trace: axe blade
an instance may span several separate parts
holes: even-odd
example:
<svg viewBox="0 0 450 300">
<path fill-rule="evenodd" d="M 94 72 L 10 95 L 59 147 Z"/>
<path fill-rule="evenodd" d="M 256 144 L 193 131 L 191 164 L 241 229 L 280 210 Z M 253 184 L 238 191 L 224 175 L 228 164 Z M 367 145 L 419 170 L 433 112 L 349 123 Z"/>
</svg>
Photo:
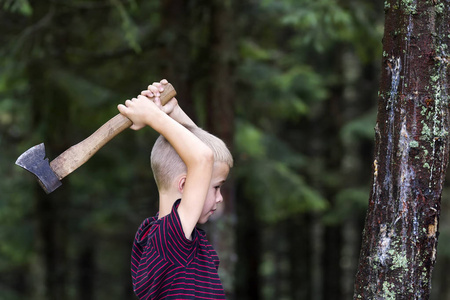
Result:
<svg viewBox="0 0 450 300">
<path fill-rule="evenodd" d="M 52 192 L 60 186 L 61 186 L 61 182 L 58 177 L 51 168 L 49 162 L 48 158 L 45 158 L 45 147 L 43 143 L 42 143 L 29 149 L 25 152 L 17 159 L 15 163 L 19 166 L 23 168 L 31 173 L 37 177 L 38 181 L 46 193 L 48 194 Z"/>
</svg>

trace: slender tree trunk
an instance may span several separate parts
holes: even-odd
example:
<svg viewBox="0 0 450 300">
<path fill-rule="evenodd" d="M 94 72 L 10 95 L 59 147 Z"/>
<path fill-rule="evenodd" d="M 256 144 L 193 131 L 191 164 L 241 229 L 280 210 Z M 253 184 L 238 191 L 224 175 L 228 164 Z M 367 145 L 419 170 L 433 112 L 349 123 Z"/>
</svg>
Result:
<svg viewBox="0 0 450 300">
<path fill-rule="evenodd" d="M 36 203 L 35 212 L 36 232 L 35 236 L 36 254 L 33 270 L 34 293 L 35 299 L 63 299 L 67 297 L 67 248 L 67 209 L 70 205 L 69 182 L 65 181 L 65 186 L 59 189 L 57 193 L 46 195 L 40 187 L 36 186 L 35 199 Z M 33 122 L 37 131 L 41 130 L 46 139 L 44 144 L 53 146 L 47 148 L 47 156 L 51 158 L 53 153 L 59 153 L 68 148 L 64 136 L 64 124 L 67 124 L 68 116 L 68 109 L 63 97 L 56 89 L 47 89 L 46 85 L 51 83 L 51 79 L 41 75 L 49 69 L 42 62 L 37 60 L 29 63 L 28 73 L 31 87 L 31 96 L 33 103 Z M 57 132 L 54 128 L 58 128 L 62 131 Z"/>
<path fill-rule="evenodd" d="M 449 41 L 450 37 L 449 16 L 450 3 L 446 1 L 404 1 L 390 0 L 385 3 L 386 14 L 383 59 L 383 67 L 380 85 L 375 154 L 373 165 L 373 183 L 366 220 L 358 270 L 355 284 L 354 299 L 428 299 L 431 286 L 431 275 L 436 257 L 441 194 L 446 172 L 449 151 L 448 124 Z"/>
<path fill-rule="evenodd" d="M 192 92 L 192 87 L 196 81 L 195 66 L 195 62 L 191 56 L 192 50 L 194 46 L 189 36 L 192 25 L 190 22 L 192 11 L 188 8 L 191 1 L 179 0 L 161 0 L 161 35 L 160 37 L 162 46 L 160 55 L 161 60 L 158 62 L 161 66 L 163 76 L 176 87 L 178 97 L 181 101 L 183 109 L 195 122 L 198 122 Z"/>
<path fill-rule="evenodd" d="M 434 272 L 435 276 L 433 282 L 433 288 L 430 299 L 435 300 L 450 299 L 450 279 L 448 275 L 448 271 L 450 267 L 450 262 L 448 257 L 438 257 L 438 263 Z"/>
<path fill-rule="evenodd" d="M 95 262 L 95 249 L 92 242 L 88 238 L 89 242 L 80 251 L 80 253 L 76 260 L 77 264 L 78 273 L 77 280 L 77 289 L 78 299 L 89 300 L 94 299 L 94 295 L 95 287 L 94 288 L 96 267 Z"/>
<path fill-rule="evenodd" d="M 256 215 L 252 199 L 248 199 L 240 198 L 237 208 L 238 221 L 236 225 L 236 249 L 238 261 L 235 270 L 235 274 L 229 274 L 235 278 L 234 299 L 245 300 L 257 300 L 261 299 L 261 294 L 260 267 L 262 259 L 262 244 L 260 231 L 261 225 Z M 238 185 L 238 194 L 242 195 L 245 193 L 239 192 L 240 187 Z"/>
<path fill-rule="evenodd" d="M 312 299 L 312 290 L 311 283 L 315 276 L 321 277 L 322 268 L 320 259 L 323 251 L 321 242 L 323 234 L 321 227 L 315 226 L 319 223 L 314 222 L 313 229 L 311 230 L 312 217 L 306 216 L 300 218 L 298 216 L 288 219 L 286 228 L 282 228 L 286 234 L 288 246 L 288 263 L 290 267 L 287 279 L 289 283 L 290 295 L 290 299 Z M 316 273 L 310 266 L 316 266 Z M 312 237 L 316 235 L 320 236 L 316 240 Z M 276 230 L 276 236 L 278 236 L 278 230 Z M 320 243 L 317 245 L 313 242 Z M 312 245 L 308 247 L 304 245 Z M 320 282 L 318 279 L 316 282 Z"/>
<path fill-rule="evenodd" d="M 326 241 L 324 240 L 325 236 L 325 229 L 322 222 L 320 222 L 319 215 L 313 213 L 311 223 L 311 244 L 310 246 L 312 254 L 311 255 L 311 292 L 312 290 L 311 297 L 312 300 L 324 300 L 324 283 L 325 263 L 324 259 L 325 245 L 326 243 L 330 243 L 330 239 Z M 337 250 L 334 248 L 330 248 L 332 249 Z"/>
<path fill-rule="evenodd" d="M 209 79 L 206 103 L 207 113 L 207 129 L 223 140 L 232 151 L 233 146 L 234 126 L 234 107 L 233 102 L 235 97 L 234 93 L 232 73 L 232 59 L 235 53 L 233 33 L 233 5 L 234 1 L 227 1 L 215 0 L 210 2 L 210 13 L 209 60 Z M 221 218 L 212 224 L 212 241 L 221 258 L 220 274 L 228 299 L 232 298 L 234 286 L 234 267 L 236 259 L 235 243 L 234 232 L 236 216 L 234 197 L 234 189 L 231 180 L 223 187 L 224 204 L 220 207 L 223 209 Z"/>
<path fill-rule="evenodd" d="M 58 31 L 62 25 L 55 12 L 55 6 L 41 1 L 31 0 L 29 5 L 33 8 L 32 23 L 35 28 L 27 62 L 27 78 L 30 88 L 29 96 L 31 100 L 33 113 L 31 120 L 35 130 L 32 134 L 47 145 L 46 156 L 52 158 L 55 153 L 61 153 L 71 145 L 67 133 L 70 110 L 66 96 L 54 81 L 53 71 L 63 58 L 60 54 L 64 53 L 65 36 Z M 40 187 L 36 187 L 35 196 L 35 232 L 34 239 L 36 248 L 31 275 L 33 284 L 33 298 L 46 300 L 67 299 L 68 295 L 68 236 L 67 232 L 68 224 L 68 212 L 70 208 L 70 183 L 65 181 L 64 186 L 54 193 L 47 196 Z"/>
</svg>

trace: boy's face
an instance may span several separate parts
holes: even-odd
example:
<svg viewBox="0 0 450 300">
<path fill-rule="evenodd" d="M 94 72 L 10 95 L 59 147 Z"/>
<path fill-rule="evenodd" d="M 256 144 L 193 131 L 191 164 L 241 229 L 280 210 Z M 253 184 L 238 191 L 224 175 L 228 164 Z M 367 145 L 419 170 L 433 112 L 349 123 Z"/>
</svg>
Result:
<svg viewBox="0 0 450 300">
<path fill-rule="evenodd" d="M 218 203 L 222 202 L 223 198 L 221 194 L 221 186 L 223 185 L 227 178 L 230 170 L 227 164 L 222 162 L 215 162 L 214 165 L 210 184 L 201 216 L 200 217 L 198 223 L 203 224 L 207 222 L 210 216 L 214 213 L 217 208 Z"/>
</svg>

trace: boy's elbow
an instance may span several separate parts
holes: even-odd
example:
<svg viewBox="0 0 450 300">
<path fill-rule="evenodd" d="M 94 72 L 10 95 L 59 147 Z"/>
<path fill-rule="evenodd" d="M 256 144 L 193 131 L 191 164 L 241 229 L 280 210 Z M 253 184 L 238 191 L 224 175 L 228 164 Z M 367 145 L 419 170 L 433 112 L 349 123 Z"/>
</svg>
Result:
<svg viewBox="0 0 450 300">
<path fill-rule="evenodd" d="M 211 149 L 205 145 L 205 146 L 200 149 L 196 149 L 196 160 L 195 165 L 197 166 L 212 167 L 214 163 L 214 154 L 212 150 L 213 149 Z"/>
<path fill-rule="evenodd" d="M 200 156 L 202 156 L 199 158 L 207 164 L 211 164 L 211 166 L 214 162 L 214 154 L 213 150 L 208 147 L 205 147 L 201 152 Z"/>
</svg>

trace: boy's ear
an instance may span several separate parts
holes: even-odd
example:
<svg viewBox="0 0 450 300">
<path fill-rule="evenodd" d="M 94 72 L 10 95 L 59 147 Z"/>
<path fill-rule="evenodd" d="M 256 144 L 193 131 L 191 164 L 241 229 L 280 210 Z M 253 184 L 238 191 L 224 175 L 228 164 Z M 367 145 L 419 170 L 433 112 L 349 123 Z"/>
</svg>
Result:
<svg viewBox="0 0 450 300">
<path fill-rule="evenodd" d="M 186 180 L 186 175 L 184 175 L 179 178 L 177 188 L 178 188 L 178 192 L 183 193 L 184 187 Z"/>
</svg>

